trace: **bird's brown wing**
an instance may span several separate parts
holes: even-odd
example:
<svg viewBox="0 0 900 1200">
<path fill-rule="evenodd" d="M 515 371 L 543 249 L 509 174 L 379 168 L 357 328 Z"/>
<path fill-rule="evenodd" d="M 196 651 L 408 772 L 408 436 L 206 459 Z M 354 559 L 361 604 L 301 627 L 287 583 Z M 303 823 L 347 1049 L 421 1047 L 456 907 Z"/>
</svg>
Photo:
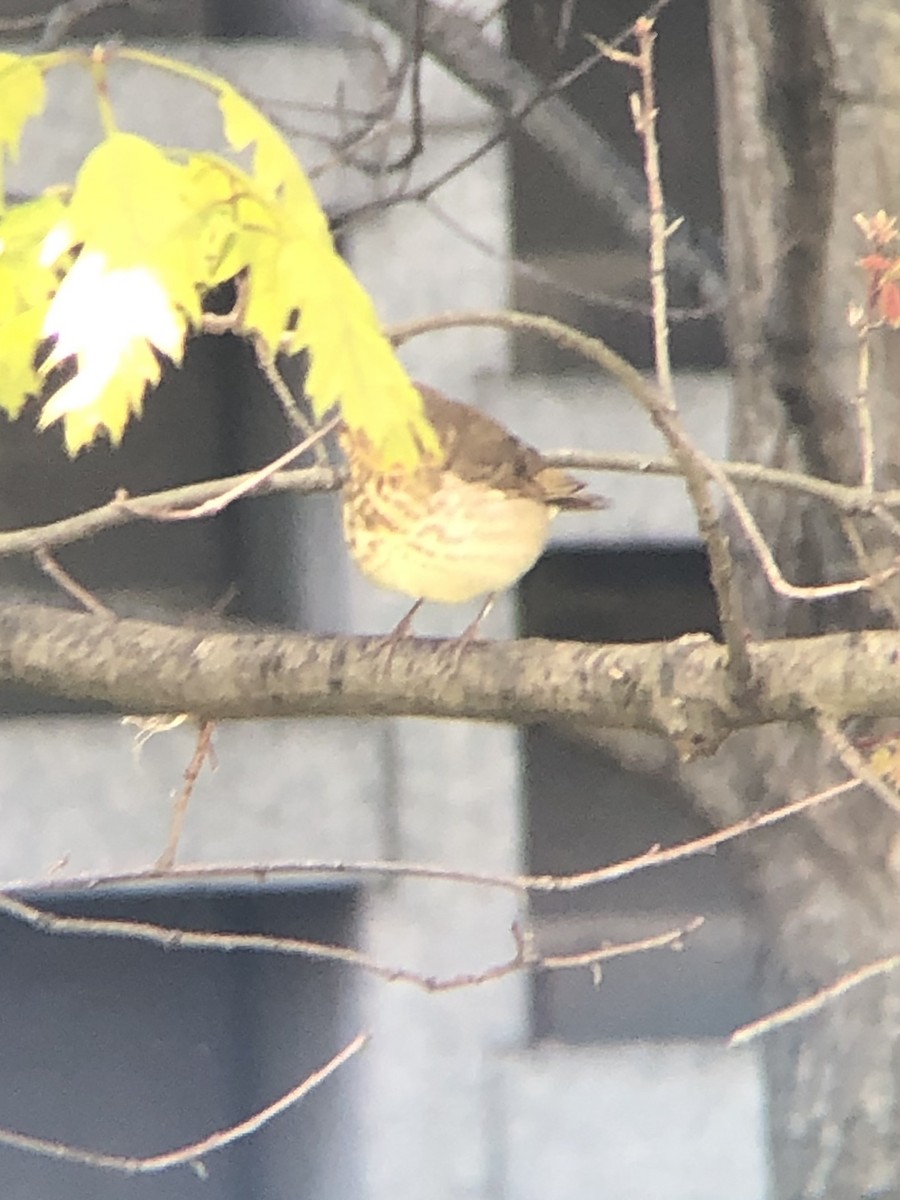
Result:
<svg viewBox="0 0 900 1200">
<path fill-rule="evenodd" d="M 531 498 L 562 509 L 587 510 L 607 507 L 608 503 L 603 497 L 583 493 L 586 485 L 564 470 L 548 466 L 540 452 L 514 435 L 499 422 L 472 407 L 451 399 L 427 385 L 417 383 L 427 417 L 437 433 L 444 455 L 444 466 L 464 481 L 481 483 L 510 493 Z"/>
</svg>

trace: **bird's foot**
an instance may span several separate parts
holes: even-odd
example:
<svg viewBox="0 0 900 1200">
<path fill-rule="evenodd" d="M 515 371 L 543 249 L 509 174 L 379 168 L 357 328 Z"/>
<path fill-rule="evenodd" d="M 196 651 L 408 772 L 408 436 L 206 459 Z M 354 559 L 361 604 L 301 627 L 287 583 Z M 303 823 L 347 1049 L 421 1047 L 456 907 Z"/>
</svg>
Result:
<svg viewBox="0 0 900 1200">
<path fill-rule="evenodd" d="M 491 593 L 485 600 L 476 616 L 458 637 L 448 641 L 437 651 L 447 662 L 447 666 L 452 673 L 458 670 L 463 655 L 468 647 L 475 639 L 481 625 L 495 603 L 496 593 Z M 424 603 L 424 598 L 419 598 L 389 634 L 375 641 L 373 652 L 379 656 L 383 669 L 388 670 L 399 643 L 412 636 L 412 626 L 414 618 Z"/>
</svg>

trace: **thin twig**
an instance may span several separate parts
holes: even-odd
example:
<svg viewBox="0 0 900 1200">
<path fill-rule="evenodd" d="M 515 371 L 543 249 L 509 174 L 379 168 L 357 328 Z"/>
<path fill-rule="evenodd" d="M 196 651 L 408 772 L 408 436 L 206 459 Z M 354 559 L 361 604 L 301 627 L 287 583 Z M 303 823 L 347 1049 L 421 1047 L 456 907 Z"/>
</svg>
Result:
<svg viewBox="0 0 900 1200">
<path fill-rule="evenodd" d="M 110 1170 L 129 1175 L 155 1174 L 179 1166 L 192 1165 L 200 1168 L 202 1158 L 256 1132 L 274 1118 L 305 1097 L 361 1050 L 369 1040 L 369 1035 L 360 1033 L 322 1067 L 273 1102 L 244 1120 L 199 1140 L 173 1150 L 145 1157 L 119 1156 L 84 1149 L 56 1141 L 23 1134 L 7 1129 L 0 1129 L 0 1144 L 48 1158 Z"/>
<path fill-rule="evenodd" d="M 815 721 L 819 731 L 851 775 L 870 789 L 894 812 L 900 815 L 900 795 L 870 764 L 844 733 L 837 721 L 820 714 Z"/>
<path fill-rule="evenodd" d="M 875 555 L 866 542 L 858 521 L 846 516 L 841 517 L 841 527 L 858 568 L 866 573 L 865 577 L 872 581 L 871 588 L 878 591 L 878 603 L 892 616 L 894 627 L 900 628 L 900 606 L 895 588 L 884 586 L 897 574 L 900 555 L 894 552 L 892 566 L 879 568 L 876 563 Z M 897 541 L 896 520 L 881 509 L 873 514 L 878 524 L 887 529 L 893 539 Z M 886 552 L 889 547 L 882 547 Z"/>
<path fill-rule="evenodd" d="M 644 152 L 644 169 L 649 205 L 649 256 L 654 352 L 657 386 L 652 402 L 645 405 L 648 415 L 669 443 L 670 450 L 682 468 L 686 485 L 709 556 L 710 580 L 715 592 L 721 628 L 729 654 L 729 668 L 738 687 L 745 688 L 751 683 L 752 669 L 747 649 L 748 631 L 730 549 L 709 484 L 710 472 L 685 432 L 676 403 L 669 347 L 667 271 L 667 243 L 680 221 L 668 226 L 660 169 L 653 50 L 655 35 L 652 19 L 642 15 L 633 25 L 638 54 L 624 57 L 640 76 L 641 94 L 632 95 L 632 118 Z M 604 51 L 620 59 L 624 56 L 604 47 Z"/>
<path fill-rule="evenodd" d="M 0 533 L 0 558 L 33 552 L 42 547 L 51 548 L 70 544 L 89 538 L 102 531 L 140 520 L 154 520 L 159 512 L 198 507 L 246 485 L 242 495 L 262 495 L 291 491 L 302 495 L 337 490 L 342 484 L 342 472 L 333 468 L 325 469 L 317 467 L 280 472 L 260 481 L 258 471 L 192 484 L 135 497 L 122 493 L 108 503 L 76 515 L 45 524 Z"/>
<path fill-rule="evenodd" d="M 361 173 L 381 179 L 390 174 L 407 172 L 424 150 L 424 114 L 422 96 L 422 63 L 425 56 L 425 24 L 427 0 L 413 0 L 414 8 L 412 33 L 395 70 L 388 70 L 385 52 L 374 35 L 368 40 L 381 61 L 385 73 L 384 99 L 370 112 L 356 115 L 364 120 L 362 127 L 351 132 L 332 145 L 333 152 L 327 160 L 314 166 L 308 173 L 312 180 L 340 164 L 349 164 Z M 366 162 L 357 153 L 365 144 L 391 131 L 392 126 L 397 120 L 397 111 L 408 74 L 410 91 L 410 121 L 403 123 L 409 131 L 409 146 L 395 160 Z M 342 94 L 336 107 L 343 118 L 348 115 Z M 397 31 L 405 37 L 406 29 Z"/>
<path fill-rule="evenodd" d="M 860 487 L 871 496 L 875 494 L 875 453 L 873 424 L 869 396 L 871 359 L 871 337 L 874 323 L 878 322 L 877 298 L 871 288 L 867 313 L 851 305 L 850 323 L 857 327 L 857 383 L 853 407 L 856 418 L 858 449 L 860 461 Z M 881 576 L 858 522 L 845 516 L 840 523 L 859 568 L 871 577 Z M 880 604 L 891 614 L 895 625 L 900 625 L 900 611 L 895 588 L 883 587 L 883 578 L 878 586 Z M 872 510 L 876 520 L 897 542 L 900 524 L 879 505 Z"/>
<path fill-rule="evenodd" d="M 212 753 L 212 736 L 217 722 L 205 719 L 200 725 L 193 754 L 184 774 L 184 784 L 174 802 L 169 832 L 165 848 L 155 864 L 158 871 L 169 872 L 174 864 L 190 800 L 202 767 Z"/>
<path fill-rule="evenodd" d="M 490 259 L 501 262 L 515 275 L 530 279 L 564 296 L 568 296 L 595 307 L 647 317 L 652 316 L 652 307 L 644 302 L 613 295 L 600 290 L 578 287 L 536 264 L 509 254 L 507 250 L 500 250 L 488 240 L 480 237 L 449 213 L 432 198 L 424 202 L 425 209 L 450 231 Z M 669 322 L 683 322 L 706 319 L 715 314 L 709 303 L 690 307 L 670 307 L 668 311 Z"/>
<path fill-rule="evenodd" d="M 65 0 L 40 17 L 34 18 L 32 27 L 44 27 L 38 43 L 38 51 L 45 52 L 58 48 L 66 39 L 77 24 L 86 17 L 99 10 L 112 7 L 128 7 L 132 0 Z M 4 26 L 8 29 L 9 25 L 4 22 Z"/>
<path fill-rule="evenodd" d="M 303 875 L 339 875 L 384 877 L 446 882 L 511 891 L 522 896 L 540 893 L 569 893 L 621 879 L 639 872 L 708 853 L 724 844 L 802 813 L 863 786 L 861 779 L 853 778 L 768 811 L 753 815 L 714 832 L 667 847 L 652 846 L 642 853 L 599 868 L 565 875 L 509 875 L 472 871 L 432 864 L 391 861 L 355 861 L 337 860 L 250 865 L 239 863 L 183 865 L 166 873 L 164 880 L 213 880 L 219 878 L 245 877 L 260 885 Z M 159 882 L 162 878 L 157 867 L 142 871 L 99 876 L 95 874 L 23 881 L 7 884 L 5 890 L 11 894 L 111 887 Z"/>
<path fill-rule="evenodd" d="M 71 576 L 53 556 L 45 545 L 34 550 L 34 558 L 40 569 L 62 589 L 88 611 L 104 616 L 115 617 L 114 613 L 87 589 Z"/>
<path fill-rule="evenodd" d="M 505 113 L 501 129 L 490 135 L 470 153 L 452 164 L 424 184 L 410 191 L 391 197 L 388 203 L 422 202 L 434 195 L 453 179 L 470 168 L 497 147 L 507 142 L 512 128 L 525 123 L 533 112 L 553 98 L 569 89 L 573 83 L 594 68 L 604 57 L 599 51 L 587 56 L 573 68 L 546 86 L 542 87 L 512 111 Z M 341 214 L 336 220 L 337 225 L 343 225 L 384 207 L 384 202 L 376 202 L 356 208 L 352 213 Z M 623 39 L 629 35 L 630 28 L 618 36 Z M 453 15 L 458 19 L 468 22 L 470 18 Z"/>
<path fill-rule="evenodd" d="M 430 993 L 447 992 L 485 984 L 530 968 L 563 970 L 676 944 L 697 927 L 702 919 L 697 917 L 687 924 L 649 937 L 622 943 L 606 943 L 594 949 L 548 960 L 530 947 L 530 943 L 517 938 L 514 956 L 475 971 L 442 976 L 426 974 L 409 968 L 385 964 L 354 948 L 283 936 L 221 932 L 200 932 L 146 922 L 121 919 L 61 916 L 6 893 L 0 893 L 0 912 L 44 933 L 68 936 L 101 937 L 149 943 L 167 950 L 198 949 L 225 952 L 244 951 L 310 958 L 315 961 L 334 962 L 357 968 L 388 982 L 405 982 Z"/>
<path fill-rule="evenodd" d="M 610 958 L 640 953 L 656 949 L 668 948 L 681 949 L 685 938 L 700 928 L 705 922 L 704 917 L 698 916 L 693 918 L 680 928 L 613 946 L 561 955 L 535 955 L 534 966 L 544 971 L 568 970 L 584 967 L 594 967 Z"/>
<path fill-rule="evenodd" d="M 337 427 L 341 419 L 339 413 L 298 444 L 216 497 L 209 499 L 193 508 L 165 510 L 161 508 L 151 512 L 141 511 L 139 515 L 158 521 L 175 521 L 201 519 L 216 515 L 234 501 L 254 490 L 284 467 L 308 450 Z M 135 502 L 123 499 L 117 502 L 123 506 L 133 508 Z"/>
<path fill-rule="evenodd" d="M 424 126 L 421 83 L 422 62 L 426 53 L 425 34 L 426 0 L 413 0 L 414 11 L 412 36 L 410 46 L 411 69 L 410 74 L 410 104 L 411 108 L 410 131 L 410 143 L 407 149 L 394 160 L 380 165 L 379 175 L 407 171 L 424 150 Z"/>
<path fill-rule="evenodd" d="M 665 206 L 660 169 L 660 159 L 656 125 L 658 112 L 656 105 L 653 48 L 656 36 L 651 22 L 644 16 L 635 22 L 634 35 L 638 45 L 637 66 L 641 81 L 641 96 L 632 95 L 632 112 L 635 128 L 643 147 L 650 216 L 649 264 L 656 375 L 660 395 L 672 410 L 676 408 L 669 343 L 668 296 L 666 272 L 666 244 L 670 235 Z"/>
<path fill-rule="evenodd" d="M 367 111 L 352 111 L 345 102 L 343 84 L 339 84 L 336 102 L 322 113 L 337 119 L 344 131 L 349 116 L 362 123 L 359 127 L 349 132 L 343 132 L 337 140 L 306 131 L 305 137 L 328 144 L 331 152 L 326 159 L 311 166 L 307 172 L 309 179 L 315 180 L 336 167 L 348 164 L 361 173 L 372 176 L 382 176 L 388 164 L 367 162 L 359 157 L 358 151 L 377 138 L 388 138 L 397 124 L 397 112 L 408 67 L 408 55 L 404 55 L 394 72 L 388 69 L 384 50 L 379 41 L 373 36 L 365 40 L 377 57 L 386 77 L 384 97 L 376 107 Z M 302 132 L 280 120 L 278 124 L 283 131 L 297 133 Z M 282 109 L 290 107 L 289 102 L 281 101 L 278 106 Z"/>
<path fill-rule="evenodd" d="M 900 965 L 900 954 L 893 954 L 877 960 L 843 975 L 833 982 L 804 999 L 785 1006 L 740 1027 L 733 1033 L 729 1041 L 730 1046 L 743 1045 L 764 1034 L 809 1016 L 822 1009 L 830 1002 L 871 979 L 891 973 Z"/>
<path fill-rule="evenodd" d="M 246 495 L 261 496 L 292 491 L 302 495 L 336 490 L 342 485 L 343 473 L 338 468 L 280 471 L 261 481 L 256 471 L 133 497 L 124 497 L 55 522 L 0 533 L 0 558 L 35 552 L 42 547 L 58 547 L 83 541 L 105 530 L 140 520 L 152 520 L 158 511 L 192 508 L 218 498 L 244 483 L 250 487 Z M 715 462 L 715 466 L 725 477 L 741 483 L 763 486 L 816 497 L 845 513 L 881 515 L 881 519 L 895 521 L 886 510 L 900 507 L 900 488 L 877 493 L 868 499 L 860 488 L 749 462 Z M 672 459 L 627 452 L 555 451 L 544 454 L 553 465 L 590 470 L 681 477 L 681 467 Z M 810 589 L 788 586 L 790 595 L 809 598 Z M 835 585 L 840 591 L 858 590 L 866 581 Z"/>
<path fill-rule="evenodd" d="M 339 226 L 364 219 L 400 203 L 422 203 L 507 140 L 512 130 L 519 128 L 541 145 L 588 196 L 595 197 L 611 208 L 623 230 L 633 239 L 643 236 L 646 226 L 640 177 L 566 101 L 563 94 L 578 79 L 596 67 L 604 55 L 596 50 L 571 69 L 544 86 L 483 35 L 477 20 L 463 12 L 461 5 L 445 6 L 430 2 L 426 40 L 430 54 L 477 92 L 500 114 L 499 127 L 468 155 L 458 159 L 422 185 L 384 197 L 334 218 Z M 670 248 L 669 263 L 680 275 L 697 281 L 698 287 L 717 313 L 724 312 L 726 290 L 719 261 L 699 247 L 699 240 L 685 229 Z M 392 0 L 368 0 L 369 12 L 397 28 L 398 16 L 403 10 Z M 620 45 L 633 31 L 633 22 L 611 41 Z M 669 0 L 661 0 L 649 7 L 648 15 L 652 20 Z"/>
<path fill-rule="evenodd" d="M 878 588 L 897 573 L 900 567 L 893 565 L 865 577 L 829 584 L 805 585 L 794 585 L 785 578 L 755 518 L 747 505 L 724 471 L 711 460 L 707 460 L 712 473 L 721 488 L 754 552 L 773 591 L 788 598 L 802 600 L 822 600 Z"/>
<path fill-rule="evenodd" d="M 293 393 L 278 368 L 275 356 L 262 337 L 254 336 L 252 342 L 257 364 L 278 399 L 285 417 L 295 432 L 305 439 L 310 438 L 314 431 L 311 422 L 298 403 Z M 313 444 L 317 463 L 321 466 L 328 466 L 327 450 L 319 438 Z"/>
<path fill-rule="evenodd" d="M 309 438 L 314 431 L 311 423 L 297 401 L 277 367 L 276 357 L 263 338 L 251 333 L 250 338 L 258 366 L 274 393 L 290 426 L 303 438 Z M 249 299 L 249 291 L 246 276 L 239 276 L 235 283 L 235 301 L 230 311 L 224 314 L 204 313 L 201 324 L 203 332 L 219 336 L 230 333 L 240 336 L 249 333 L 243 326 Z M 327 454 L 320 441 L 316 440 L 313 444 L 317 461 L 320 466 L 328 466 Z"/>
<path fill-rule="evenodd" d="M 887 510 L 900 507 L 900 488 L 873 493 L 870 498 L 860 486 L 843 484 L 804 473 L 791 471 L 754 462 L 713 460 L 717 468 L 734 482 L 773 488 L 823 500 L 839 511 L 851 515 L 869 515 L 885 520 L 894 535 L 900 539 L 900 524 Z M 633 452 L 592 452 L 581 450 L 548 451 L 542 455 L 554 465 L 576 469 L 681 477 L 681 470 L 673 458 L 658 458 Z"/>
</svg>

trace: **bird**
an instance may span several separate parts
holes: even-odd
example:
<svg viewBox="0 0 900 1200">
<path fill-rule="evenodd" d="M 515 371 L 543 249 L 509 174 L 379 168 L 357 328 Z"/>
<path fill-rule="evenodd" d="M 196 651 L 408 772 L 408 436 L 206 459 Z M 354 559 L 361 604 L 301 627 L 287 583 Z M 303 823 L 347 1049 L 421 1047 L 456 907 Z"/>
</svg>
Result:
<svg viewBox="0 0 900 1200">
<path fill-rule="evenodd" d="M 363 574 L 378 586 L 411 596 L 416 602 L 389 636 L 390 643 L 409 634 L 414 616 L 425 601 L 455 604 L 486 596 L 480 612 L 460 636 L 461 642 L 471 640 L 499 593 L 511 587 L 534 565 L 545 547 L 551 519 L 560 511 L 592 511 L 608 507 L 605 498 L 585 492 L 586 484 L 560 468 L 550 465 L 542 454 L 490 416 L 423 383 L 416 383 L 426 417 L 437 435 L 437 452 L 424 452 L 418 464 L 384 466 L 364 431 L 341 424 L 338 438 L 348 469 L 342 492 L 343 531 L 348 548 Z"/>
</svg>

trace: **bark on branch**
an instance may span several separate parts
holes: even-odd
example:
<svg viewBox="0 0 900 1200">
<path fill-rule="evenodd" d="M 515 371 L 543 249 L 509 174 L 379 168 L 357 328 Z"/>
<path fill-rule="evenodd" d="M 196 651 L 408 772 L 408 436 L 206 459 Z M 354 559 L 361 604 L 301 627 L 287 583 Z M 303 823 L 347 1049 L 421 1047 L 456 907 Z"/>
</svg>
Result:
<svg viewBox="0 0 900 1200">
<path fill-rule="evenodd" d="M 294 633 L 197 629 L 24 605 L 0 607 L 0 683 L 29 685 L 46 694 L 106 705 L 121 712 L 151 714 L 186 712 L 204 718 L 406 715 L 526 723 L 575 718 L 609 728 L 642 730 L 667 735 L 685 757 L 711 752 L 734 730 L 773 722 L 804 721 L 821 714 L 837 722 L 853 716 L 900 717 L 900 632 L 875 631 L 751 644 L 752 689 L 736 699 L 724 648 L 704 635 L 691 635 L 670 643 L 603 645 L 531 640 L 474 643 L 459 654 L 459 643 L 421 639 L 401 640 L 388 655 L 382 638 L 318 637 Z"/>
</svg>

